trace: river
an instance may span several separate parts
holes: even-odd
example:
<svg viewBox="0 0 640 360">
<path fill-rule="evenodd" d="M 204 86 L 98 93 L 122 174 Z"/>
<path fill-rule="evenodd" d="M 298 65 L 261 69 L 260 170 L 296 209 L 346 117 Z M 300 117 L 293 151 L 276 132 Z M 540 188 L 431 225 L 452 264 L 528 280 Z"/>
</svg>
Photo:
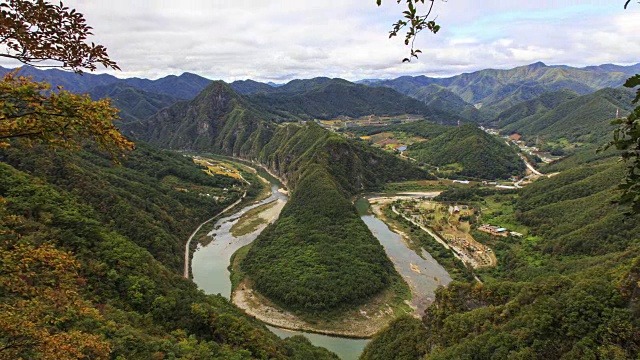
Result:
<svg viewBox="0 0 640 360">
<path fill-rule="evenodd" d="M 287 196 L 278 191 L 281 185 L 274 177 L 263 175 L 264 170 L 258 169 L 259 173 L 270 181 L 272 189 L 272 193 L 270 197 L 256 204 L 248 206 L 234 214 L 220 219 L 216 222 L 214 230 L 208 234 L 213 237 L 212 241 L 206 246 L 199 245 L 193 256 L 191 265 L 194 282 L 207 294 L 219 294 L 230 299 L 231 289 L 230 275 L 228 268 L 231 256 L 240 248 L 252 242 L 267 225 L 262 225 L 252 233 L 237 237 L 231 236 L 230 229 L 244 213 L 258 206 L 277 200 L 287 201 Z M 433 296 L 433 292 L 438 285 L 448 283 L 450 278 L 444 269 L 427 253 L 423 250 L 423 258 L 407 247 L 401 236 L 391 231 L 384 222 L 371 215 L 363 215 L 362 218 L 372 232 L 380 241 L 399 272 L 411 286 L 414 306 L 421 312 Z M 369 340 L 344 338 L 287 330 L 268 326 L 268 328 L 278 336 L 284 338 L 296 335 L 302 335 L 306 337 L 315 345 L 324 347 L 336 353 L 343 360 L 354 360 L 358 358 Z"/>
</svg>

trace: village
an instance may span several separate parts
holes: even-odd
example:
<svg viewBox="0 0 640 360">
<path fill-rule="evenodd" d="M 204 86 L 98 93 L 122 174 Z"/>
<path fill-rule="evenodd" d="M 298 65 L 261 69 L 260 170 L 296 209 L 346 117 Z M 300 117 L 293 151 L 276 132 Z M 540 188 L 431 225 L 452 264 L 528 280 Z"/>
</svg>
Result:
<svg viewBox="0 0 640 360">
<path fill-rule="evenodd" d="M 393 208 L 397 213 L 414 224 L 429 232 L 434 231 L 436 239 L 444 242 L 444 246 L 450 248 L 463 261 L 475 268 L 486 267 L 492 267 L 497 265 L 497 259 L 492 249 L 474 239 L 471 234 L 472 224 L 475 217 L 475 210 L 467 205 L 449 205 L 422 198 L 423 199 L 400 200 Z"/>
<path fill-rule="evenodd" d="M 222 175 L 246 182 L 246 181 L 237 169 L 231 165 L 215 160 L 198 156 L 193 156 L 192 159 L 194 163 L 210 176 L 218 175 Z M 215 191 L 206 193 L 202 192 L 199 193 L 200 196 L 208 197 L 217 202 L 226 200 L 230 191 L 235 192 L 239 192 L 239 187 L 233 184 L 232 188 L 228 188 L 216 189 Z M 177 190 L 187 192 L 189 190 L 182 188 L 176 188 Z"/>
</svg>

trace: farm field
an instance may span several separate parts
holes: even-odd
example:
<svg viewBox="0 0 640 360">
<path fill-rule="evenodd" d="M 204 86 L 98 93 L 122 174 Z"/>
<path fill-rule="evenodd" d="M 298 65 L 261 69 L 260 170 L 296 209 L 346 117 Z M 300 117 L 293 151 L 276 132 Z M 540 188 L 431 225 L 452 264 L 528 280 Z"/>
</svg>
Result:
<svg viewBox="0 0 640 360">
<path fill-rule="evenodd" d="M 497 265 L 497 259 L 491 248 L 479 242 L 471 235 L 472 225 L 476 220 L 477 210 L 471 206 L 459 204 L 448 204 L 427 200 L 408 200 L 400 201 L 397 207 L 400 214 L 408 218 L 414 223 L 427 226 L 439 233 L 450 247 L 459 254 L 470 260 L 473 267 L 491 267 Z"/>
<path fill-rule="evenodd" d="M 203 158 L 196 155 L 193 159 L 194 163 L 201 166 L 205 168 L 204 171 L 212 175 L 223 175 L 231 177 L 235 179 L 242 180 L 242 177 L 237 169 L 233 166 L 227 163 L 207 158 Z"/>
</svg>

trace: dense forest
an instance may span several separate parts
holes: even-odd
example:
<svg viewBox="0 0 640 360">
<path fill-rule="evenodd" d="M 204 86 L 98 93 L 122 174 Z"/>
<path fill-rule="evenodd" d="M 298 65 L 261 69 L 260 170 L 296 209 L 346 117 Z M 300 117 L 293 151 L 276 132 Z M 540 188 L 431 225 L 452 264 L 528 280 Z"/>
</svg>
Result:
<svg viewBox="0 0 640 360">
<path fill-rule="evenodd" d="M 420 162 L 436 167 L 452 167 L 451 174 L 484 179 L 493 179 L 508 178 L 515 175 L 520 176 L 526 167 L 515 150 L 500 140 L 486 133 L 473 125 L 464 125 L 451 129 L 429 141 L 416 143 L 408 147 L 407 152 L 408 156 Z"/>
<path fill-rule="evenodd" d="M 356 118 L 373 114 L 378 115 L 392 115 L 415 114 L 422 115 L 436 122 L 454 123 L 460 118 L 433 107 L 429 107 L 417 100 L 401 94 L 394 90 L 386 87 L 372 87 L 356 84 L 340 79 L 317 78 L 309 80 L 302 80 L 279 87 L 274 91 L 252 95 L 250 100 L 272 111 L 285 112 L 293 117 L 301 118 L 306 120 L 321 119 L 332 119 L 344 116 Z"/>
<path fill-rule="evenodd" d="M 305 169 L 295 191 L 275 224 L 266 228 L 255 242 L 242 265 L 243 269 L 255 283 L 256 289 L 270 298 L 290 308 L 309 310 L 326 310 L 335 309 L 345 304 L 360 304 L 390 285 L 392 276 L 399 277 L 385 253 L 383 248 L 361 220 L 351 202 L 340 192 L 339 187 L 325 169 L 318 165 L 308 165 Z"/>
<path fill-rule="evenodd" d="M 123 358 L 136 359 L 168 358 L 271 359 L 337 359 L 325 350 L 312 347 L 306 339 L 299 337 L 281 340 L 219 296 L 206 296 L 191 282 L 180 277 L 185 242 L 189 232 L 200 222 L 239 197 L 239 193 L 229 195 L 225 202 L 216 203 L 198 193 L 240 184 L 230 177 L 206 175 L 184 156 L 139 144 L 138 149 L 131 153 L 118 165 L 109 157 L 90 149 L 73 152 L 54 152 L 42 147 L 27 148 L 16 146 L 2 150 L 0 168 L 0 239 L 0 261 L 4 270 L 0 276 L 0 322 L 2 326 L 3 358 L 34 358 L 61 359 L 86 357 L 101 359 Z"/>
<path fill-rule="evenodd" d="M 367 135 L 372 135 L 384 132 L 400 132 L 427 139 L 435 138 L 436 137 L 451 129 L 450 126 L 435 124 L 424 120 L 401 124 L 394 124 L 383 126 L 364 126 L 348 129 L 349 132 L 352 132 L 360 136 Z"/>
</svg>

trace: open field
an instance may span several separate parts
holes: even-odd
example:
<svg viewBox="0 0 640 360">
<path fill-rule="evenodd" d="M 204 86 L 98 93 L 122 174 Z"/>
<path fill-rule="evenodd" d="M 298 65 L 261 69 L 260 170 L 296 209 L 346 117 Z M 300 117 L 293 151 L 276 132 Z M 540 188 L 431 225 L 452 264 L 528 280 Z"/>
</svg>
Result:
<svg viewBox="0 0 640 360">
<path fill-rule="evenodd" d="M 397 211 L 404 217 L 418 226 L 426 226 L 439 233 L 447 244 L 457 253 L 469 261 L 473 267 L 478 267 L 493 266 L 497 265 L 497 259 L 492 249 L 476 240 L 471 234 L 471 222 L 475 217 L 476 211 L 468 205 L 452 205 L 426 200 L 411 200 L 409 201 L 402 201 L 397 207 Z"/>
<path fill-rule="evenodd" d="M 243 179 L 239 171 L 233 165 L 223 162 L 207 158 L 203 158 L 198 156 L 194 156 L 193 160 L 195 164 L 202 166 L 206 168 L 204 171 L 210 174 L 223 175 L 231 177 L 235 179 L 242 180 Z"/>
</svg>

